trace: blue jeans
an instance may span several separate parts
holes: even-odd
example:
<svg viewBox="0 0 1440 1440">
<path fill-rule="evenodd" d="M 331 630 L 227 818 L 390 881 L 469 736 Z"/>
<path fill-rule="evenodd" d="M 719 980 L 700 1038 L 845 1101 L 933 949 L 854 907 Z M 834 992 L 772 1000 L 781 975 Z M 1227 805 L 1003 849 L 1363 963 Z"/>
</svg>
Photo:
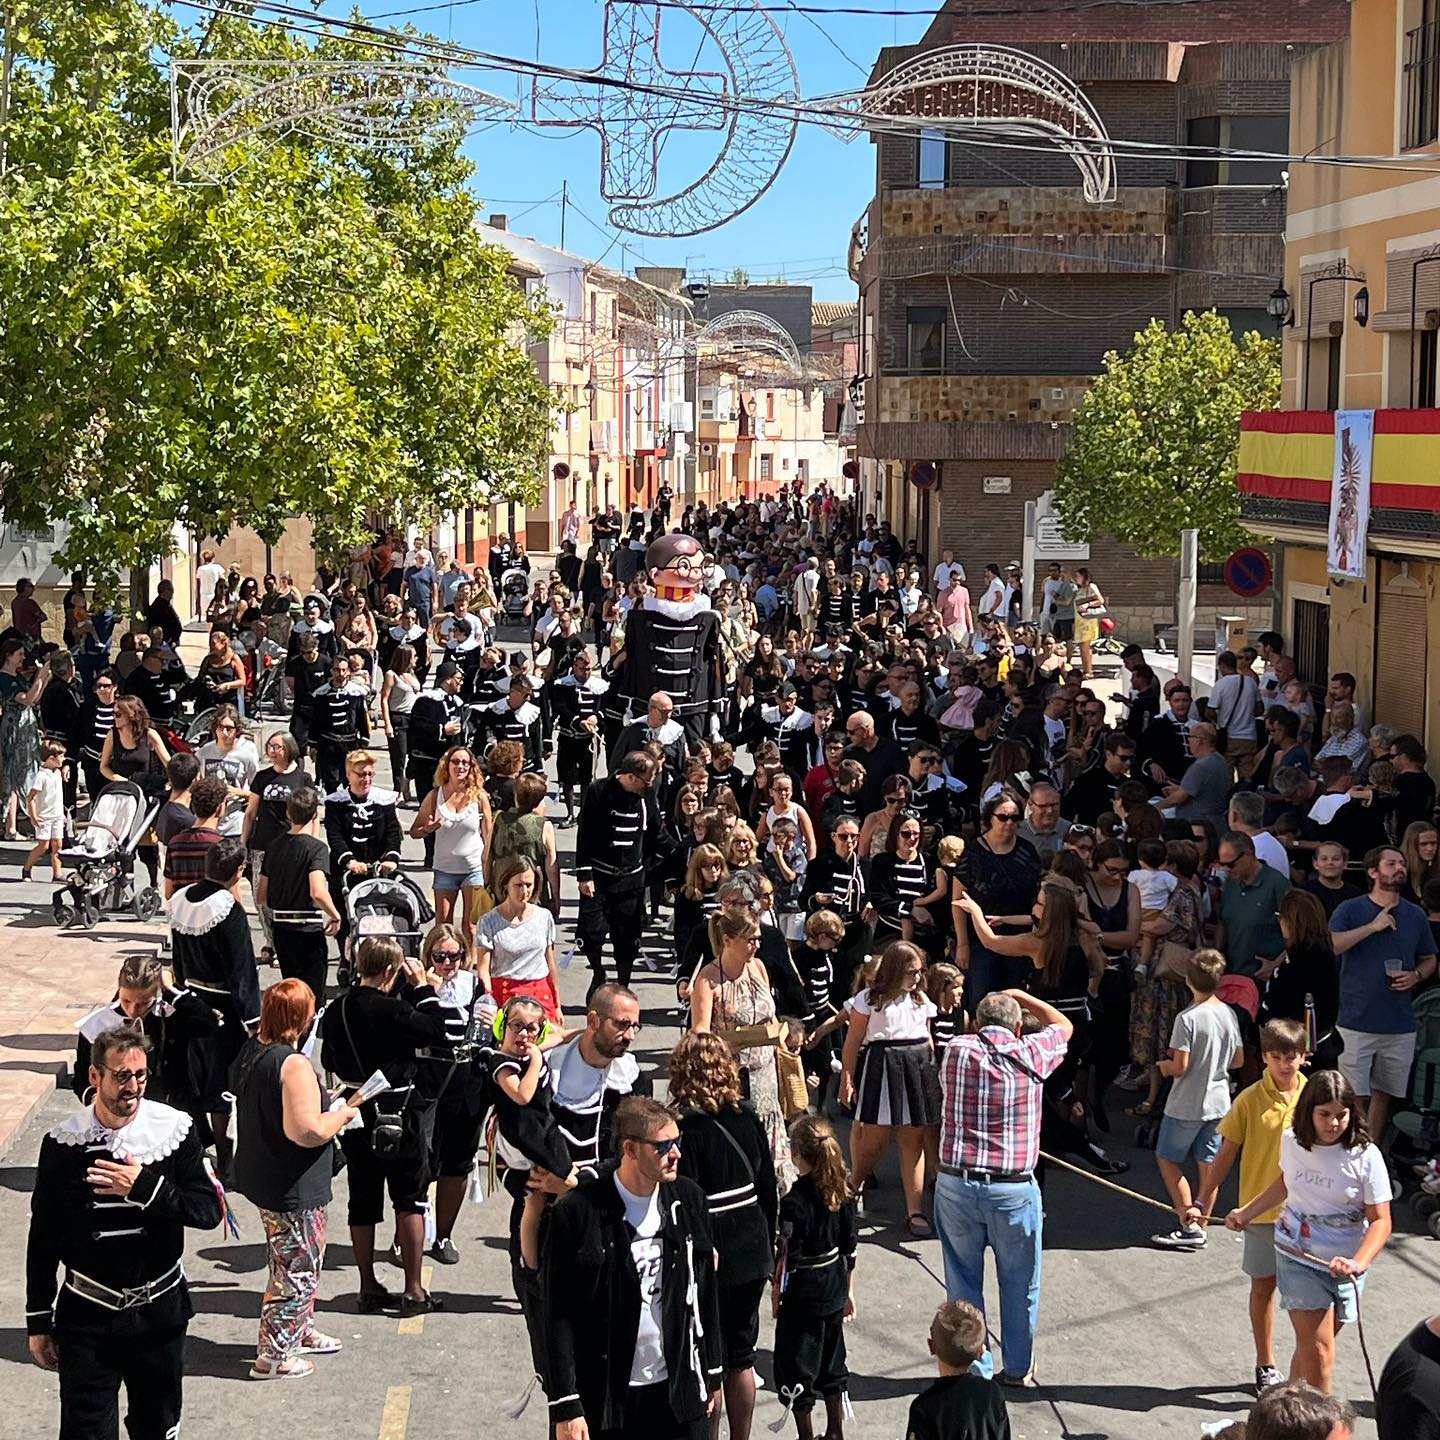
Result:
<svg viewBox="0 0 1440 1440">
<path fill-rule="evenodd" d="M 1032 1369 L 1040 1295 L 1043 1218 L 1040 1191 L 1036 1182 L 990 1184 L 941 1173 L 936 1182 L 934 1214 L 943 1254 L 947 1298 L 965 1300 L 984 1312 L 985 1249 L 994 1250 L 999 1285 L 1001 1340 L 1004 1372 L 1021 1377 Z M 987 1349 L 973 1369 L 988 1378 L 993 1375 L 993 1358 Z"/>
</svg>

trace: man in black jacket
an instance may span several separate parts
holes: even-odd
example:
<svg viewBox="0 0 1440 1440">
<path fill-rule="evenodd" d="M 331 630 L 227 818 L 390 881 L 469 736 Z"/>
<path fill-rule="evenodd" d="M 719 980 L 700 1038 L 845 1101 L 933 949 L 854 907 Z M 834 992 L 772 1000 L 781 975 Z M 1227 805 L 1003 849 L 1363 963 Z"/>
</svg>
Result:
<svg viewBox="0 0 1440 1440">
<path fill-rule="evenodd" d="M 590 785 L 582 804 L 576 836 L 575 872 L 580 894 L 576 925 L 576 936 L 592 971 L 591 992 L 605 981 L 603 951 L 607 936 L 612 941 L 619 984 L 627 986 L 639 951 L 645 916 L 646 864 L 654 855 L 658 818 L 652 791 L 656 776 L 655 762 L 641 751 L 622 757 L 612 776 Z"/>
<path fill-rule="evenodd" d="M 655 1100 L 632 1096 L 617 1107 L 614 1132 L 620 1158 L 554 1206 L 544 1245 L 542 1270 L 549 1338 L 546 1383 L 557 1440 L 703 1440 L 708 1415 L 717 1407 L 723 1368 L 713 1242 L 705 1195 L 695 1183 L 678 1177 L 679 1129 L 672 1112 Z"/>
<path fill-rule="evenodd" d="M 377 763 L 375 755 L 367 750 L 353 750 L 346 758 L 346 784 L 325 797 L 324 826 L 331 857 L 331 892 L 341 916 L 341 985 L 348 970 L 344 958 L 348 926 L 345 920 L 344 896 L 349 886 L 369 876 L 399 872 L 402 834 L 397 812 L 398 792 L 374 786 Z"/>
<path fill-rule="evenodd" d="M 181 1414 L 184 1340 L 192 1308 L 182 1265 L 185 1228 L 214 1229 L 222 1220 L 222 1206 L 189 1114 L 143 1098 L 148 1076 L 149 1039 L 126 1025 L 99 1035 L 92 1044 L 89 1076 L 95 1103 L 58 1124 L 42 1142 L 36 1173 L 27 1256 L 26 1318 L 30 1354 L 37 1366 L 59 1372 L 62 1436 L 115 1436 L 119 1427 L 119 1392 L 123 1384 L 127 1397 L 126 1430 L 136 1440 L 157 1440 L 178 1433 Z M 57 1273 L 63 1265 L 66 1275 L 57 1292 Z"/>
</svg>

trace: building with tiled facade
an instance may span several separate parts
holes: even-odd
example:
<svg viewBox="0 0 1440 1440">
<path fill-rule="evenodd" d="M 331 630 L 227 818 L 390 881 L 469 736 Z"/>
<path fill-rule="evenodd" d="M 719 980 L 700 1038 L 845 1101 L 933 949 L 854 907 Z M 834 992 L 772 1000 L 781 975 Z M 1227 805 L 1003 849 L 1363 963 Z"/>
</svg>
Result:
<svg viewBox="0 0 1440 1440">
<path fill-rule="evenodd" d="M 882 49 L 871 82 L 913 56 L 954 44 L 980 42 L 1022 48 L 1075 81 L 1118 143 L 1116 199 L 1103 205 L 1086 201 L 1074 162 L 1058 149 L 947 144 L 939 134 L 873 133 L 877 190 L 852 239 L 851 267 L 860 290 L 862 392 L 856 454 L 877 473 L 878 506 L 902 537 L 915 536 L 928 554 L 952 546 L 974 576 L 988 562 L 1021 558 L 1025 503 L 1047 491 L 1069 442 L 1071 418 L 1109 349 L 1125 350 L 1152 316 L 1174 325 L 1186 309 L 1218 309 L 1240 330 L 1271 327 L 1265 303 L 1283 270 L 1284 162 L 1188 161 L 1173 156 L 1176 143 L 1288 152 L 1290 69 L 1299 54 L 1344 32 L 1345 0 L 1256 0 L 1253 4 L 1036 5 L 1001 17 L 983 0 L 950 0 L 917 46 Z M 1139 559 L 1105 535 L 1089 536 L 1091 567 L 1126 633 L 1143 640 L 1174 618 L 1177 562 Z M 910 484 L 912 466 L 934 461 L 941 477 L 934 491 Z M 1205 587 L 1200 608 L 1224 606 L 1224 592 Z"/>
</svg>

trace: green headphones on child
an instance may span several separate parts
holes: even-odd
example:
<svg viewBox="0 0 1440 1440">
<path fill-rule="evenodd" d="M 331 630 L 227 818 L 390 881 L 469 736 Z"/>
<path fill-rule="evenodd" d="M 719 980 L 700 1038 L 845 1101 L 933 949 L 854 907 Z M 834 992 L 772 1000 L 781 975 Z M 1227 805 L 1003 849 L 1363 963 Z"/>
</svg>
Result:
<svg viewBox="0 0 1440 1440">
<path fill-rule="evenodd" d="M 492 1032 L 497 1042 L 503 1041 L 507 1026 L 507 1010 L 516 1002 L 514 998 L 503 1007 L 496 1012 L 492 1025 Z M 551 1033 L 550 1021 L 542 1012 L 541 1027 L 533 1042 L 541 1046 Z M 522 1001 L 526 1008 L 533 1006 L 540 1009 L 538 1003 L 525 997 Z"/>
</svg>

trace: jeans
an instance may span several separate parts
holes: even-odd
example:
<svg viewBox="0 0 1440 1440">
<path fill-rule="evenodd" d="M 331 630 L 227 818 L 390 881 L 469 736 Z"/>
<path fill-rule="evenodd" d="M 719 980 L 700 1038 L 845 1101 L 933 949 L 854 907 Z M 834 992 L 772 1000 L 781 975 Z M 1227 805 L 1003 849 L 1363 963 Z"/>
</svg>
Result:
<svg viewBox="0 0 1440 1440">
<path fill-rule="evenodd" d="M 941 1173 L 936 1184 L 934 1214 L 943 1254 L 947 1299 L 963 1299 L 984 1311 L 984 1257 L 987 1246 L 994 1251 L 1000 1294 L 1000 1323 L 1004 1372 L 1018 1377 L 1028 1374 L 1032 1367 L 1040 1295 L 1043 1217 L 1040 1192 L 1036 1182 L 990 1184 Z M 976 1363 L 975 1372 L 991 1378 L 994 1359 L 988 1351 Z"/>
</svg>

